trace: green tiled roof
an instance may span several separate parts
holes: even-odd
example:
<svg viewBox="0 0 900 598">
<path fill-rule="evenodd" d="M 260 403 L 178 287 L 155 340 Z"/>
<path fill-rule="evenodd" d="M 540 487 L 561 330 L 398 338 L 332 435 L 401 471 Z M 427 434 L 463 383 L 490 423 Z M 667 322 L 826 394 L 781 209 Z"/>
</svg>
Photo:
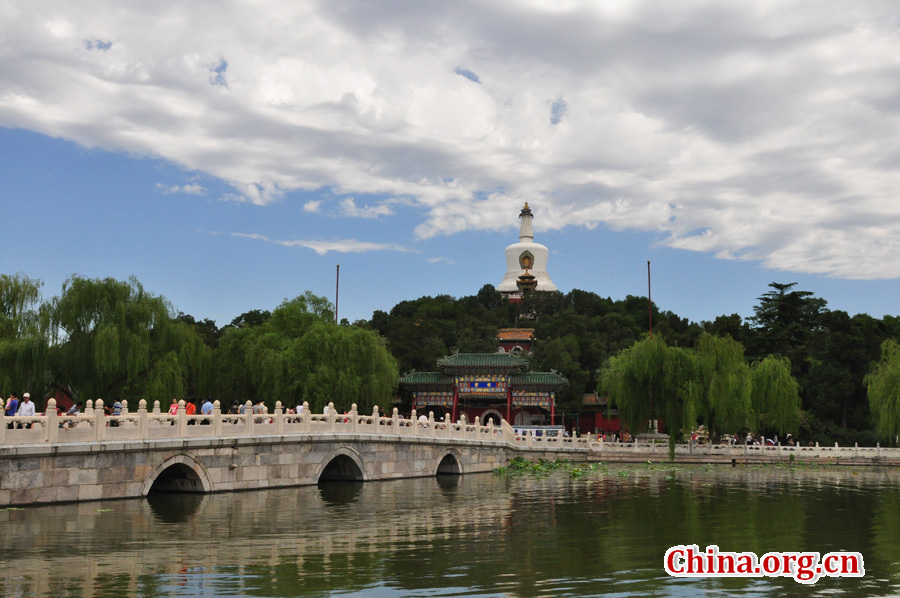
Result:
<svg viewBox="0 0 900 598">
<path fill-rule="evenodd" d="M 439 367 L 485 367 L 518 368 L 526 365 L 526 361 L 513 353 L 496 353 L 458 353 L 438 360 Z"/>
<path fill-rule="evenodd" d="M 531 385 L 554 386 L 563 386 L 568 384 L 568 380 L 564 377 L 552 372 L 529 372 L 527 373 L 517 374 L 510 377 L 511 384 L 515 386 Z"/>
<path fill-rule="evenodd" d="M 453 383 L 453 378 L 442 373 L 438 372 L 412 372 L 402 377 L 398 380 L 401 385 L 440 385 L 444 384 L 449 385 Z"/>
</svg>

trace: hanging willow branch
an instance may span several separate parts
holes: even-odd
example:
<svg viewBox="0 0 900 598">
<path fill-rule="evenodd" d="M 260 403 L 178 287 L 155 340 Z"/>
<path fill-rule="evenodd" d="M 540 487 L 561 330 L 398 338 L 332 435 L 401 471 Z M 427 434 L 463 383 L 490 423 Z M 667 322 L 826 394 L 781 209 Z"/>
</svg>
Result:
<svg viewBox="0 0 900 598">
<path fill-rule="evenodd" d="M 796 433 L 800 425 L 801 401 L 799 394 L 799 385 L 791 374 L 791 362 L 784 356 L 768 356 L 763 361 L 754 363 L 752 367 L 752 403 L 758 426 L 775 428 L 780 434 Z"/>
<path fill-rule="evenodd" d="M 126 282 L 111 279 L 96 280 L 74 276 L 66 281 L 60 296 L 52 301 L 47 310 L 47 322 L 52 333 L 51 364 L 59 385 L 71 388 L 76 395 L 86 398 L 123 398 L 161 400 L 180 395 L 189 384 L 196 388 L 210 387 L 211 354 L 197 333 L 183 322 L 176 320 L 173 308 L 165 299 L 146 293 L 135 277 Z"/>
<path fill-rule="evenodd" d="M 867 392 L 870 408 L 874 417 L 877 431 L 882 438 L 893 439 L 900 433 L 900 346 L 894 339 L 887 339 L 881 345 L 881 360 L 874 364 L 864 380 L 867 387 Z"/>
<path fill-rule="evenodd" d="M 696 351 L 699 377 L 696 382 L 699 386 L 699 412 L 708 429 L 711 440 L 718 438 L 720 432 L 724 430 L 733 431 L 748 424 L 748 416 L 751 411 L 751 393 L 752 389 L 750 369 L 745 360 L 743 345 L 729 337 L 716 337 L 704 332 L 699 338 Z"/>
</svg>

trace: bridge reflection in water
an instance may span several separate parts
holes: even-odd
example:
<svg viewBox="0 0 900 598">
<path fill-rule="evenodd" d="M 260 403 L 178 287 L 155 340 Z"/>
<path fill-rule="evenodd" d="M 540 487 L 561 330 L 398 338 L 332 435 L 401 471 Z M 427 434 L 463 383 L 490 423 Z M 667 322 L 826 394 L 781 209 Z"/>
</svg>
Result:
<svg viewBox="0 0 900 598">
<path fill-rule="evenodd" d="M 3 596 L 278 596 L 377 595 L 386 598 L 429 595 L 510 596 L 682 595 L 737 592 L 765 595 L 806 595 L 792 580 L 674 580 L 661 573 L 664 549 L 678 542 L 716 543 L 728 550 L 853 550 L 865 555 L 866 579 L 822 580 L 814 587 L 824 593 L 851 593 L 855 596 L 898 595 L 900 570 L 895 549 L 900 539 L 900 475 L 897 471 L 836 468 L 821 471 L 687 467 L 651 470 L 646 464 L 583 477 L 509 478 L 491 474 L 413 479 L 374 483 L 346 482 L 246 493 L 195 495 L 152 494 L 146 499 L 84 503 L 0 511 L 0 546 L 6 566 L 0 589 Z M 832 525 L 835 512 L 842 514 L 842 526 Z"/>
</svg>

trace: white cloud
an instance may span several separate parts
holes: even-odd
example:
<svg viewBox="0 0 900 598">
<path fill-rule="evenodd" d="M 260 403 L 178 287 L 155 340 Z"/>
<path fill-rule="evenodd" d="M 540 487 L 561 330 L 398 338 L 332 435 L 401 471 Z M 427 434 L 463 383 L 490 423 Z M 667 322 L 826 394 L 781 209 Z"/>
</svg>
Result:
<svg viewBox="0 0 900 598">
<path fill-rule="evenodd" d="M 374 206 L 364 206 L 360 207 L 356 205 L 354 198 L 349 197 L 342 200 L 339 204 L 340 210 L 340 214 L 347 217 L 362 218 L 376 218 L 383 216 L 393 215 L 394 211 L 391 207 L 385 204 Z"/>
<path fill-rule="evenodd" d="M 456 264 L 456 261 L 450 258 L 441 256 L 439 257 L 426 258 L 426 262 L 432 264 L 439 264 L 452 265 Z"/>
<path fill-rule="evenodd" d="M 43 0 L 39 8 L 0 8 L 0 126 L 26 128 L 94 147 L 162 158 L 228 181 L 236 191 L 222 198 L 263 205 L 284 199 L 289 191 L 329 189 L 338 194 L 337 214 L 357 219 L 393 215 L 393 203 L 356 204 L 364 197 L 403 196 L 423 217 L 414 232 L 419 239 L 466 230 L 513 229 L 517 209 L 526 199 L 534 206 L 537 231 L 603 224 L 616 230 L 657 230 L 668 245 L 734 259 L 756 259 L 768 267 L 850 278 L 900 277 L 894 239 L 900 238 L 900 39 L 896 6 L 883 0 L 865 0 L 837 5 L 807 0 L 786 0 L 776 3 L 550 1 L 392 5 L 226 0 L 211 14 L 205 5 Z M 319 202 L 306 202 L 305 211 L 319 211 Z M 173 192 L 201 192 L 189 184 Z"/>
<path fill-rule="evenodd" d="M 178 185 L 165 185 L 161 183 L 157 183 L 156 188 L 161 192 L 166 195 L 178 193 L 193 195 L 203 195 L 206 193 L 206 189 L 202 185 L 196 184 L 188 184 L 180 186 Z"/>
<path fill-rule="evenodd" d="M 320 200 L 310 200 L 305 203 L 303 207 L 304 211 L 312 213 L 317 213 L 320 211 L 320 207 L 322 203 Z"/>
<path fill-rule="evenodd" d="M 336 239 L 331 241 L 311 240 L 278 240 L 254 233 L 230 233 L 234 237 L 253 239 L 287 247 L 303 247 L 314 250 L 318 255 L 324 255 L 330 252 L 343 253 L 358 253 L 374 251 L 393 251 L 408 252 L 408 249 L 398 244 L 369 242 L 352 239 Z"/>
</svg>

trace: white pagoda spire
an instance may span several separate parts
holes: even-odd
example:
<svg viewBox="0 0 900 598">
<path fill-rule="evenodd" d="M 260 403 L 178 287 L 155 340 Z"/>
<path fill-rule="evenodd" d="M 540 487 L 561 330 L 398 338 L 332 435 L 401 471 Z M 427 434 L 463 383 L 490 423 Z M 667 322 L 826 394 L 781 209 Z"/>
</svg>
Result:
<svg viewBox="0 0 900 598">
<path fill-rule="evenodd" d="M 533 288 L 538 292 L 545 291 L 553 292 L 558 290 L 551 280 L 547 271 L 547 266 L 549 251 L 545 246 L 534 242 L 533 221 L 532 211 L 526 202 L 519 215 L 521 219 L 519 237 L 519 241 L 507 247 L 505 251 L 505 258 L 507 270 L 497 290 L 506 296 L 522 294 L 517 283 L 523 275 L 529 279 L 533 278 L 536 284 Z"/>
<path fill-rule="evenodd" d="M 534 238 L 532 220 L 533 222 L 533 216 L 527 202 L 526 202 L 520 214 L 521 223 L 520 227 L 519 240 L 520 243 L 532 243 Z"/>
</svg>

